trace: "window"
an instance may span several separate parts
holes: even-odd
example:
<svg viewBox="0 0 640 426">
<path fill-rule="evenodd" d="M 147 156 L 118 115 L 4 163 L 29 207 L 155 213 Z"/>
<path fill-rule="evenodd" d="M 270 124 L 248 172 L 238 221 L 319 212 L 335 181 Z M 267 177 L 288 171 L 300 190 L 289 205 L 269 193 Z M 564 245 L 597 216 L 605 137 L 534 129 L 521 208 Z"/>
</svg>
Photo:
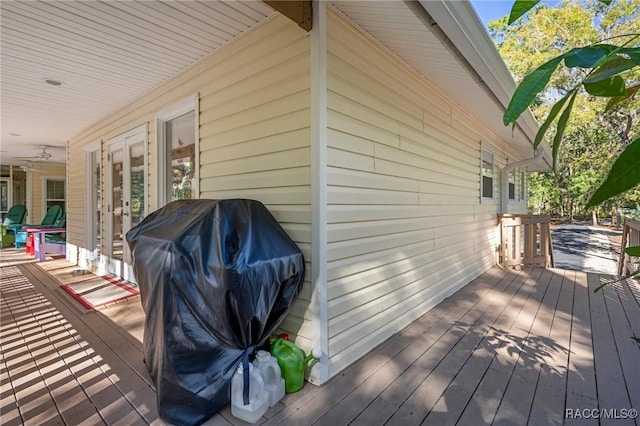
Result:
<svg viewBox="0 0 640 426">
<path fill-rule="evenodd" d="M 524 172 L 520 172 L 520 200 L 526 200 L 526 181 L 527 175 L 526 177 L 526 172 L 522 171 Z"/>
<path fill-rule="evenodd" d="M 167 156 L 169 160 L 169 174 L 170 178 L 168 200 L 172 201 L 196 198 L 193 186 L 195 175 L 195 111 L 191 111 L 187 113 L 170 120 L 165 123 L 165 130 L 167 149 Z"/>
<path fill-rule="evenodd" d="M 516 198 L 516 174 L 515 170 L 509 173 L 508 180 L 508 199 L 511 200 L 515 200 Z"/>
<path fill-rule="evenodd" d="M 158 153 L 158 206 L 177 200 L 198 198 L 199 193 L 198 184 L 198 105 L 198 94 L 183 101 L 158 115 L 156 122 L 158 133 L 157 139 Z"/>
<path fill-rule="evenodd" d="M 56 179 L 46 178 L 45 181 L 45 213 L 52 205 L 59 205 L 64 213 L 66 212 L 65 205 L 65 179 Z"/>
<path fill-rule="evenodd" d="M 0 182 L 0 210 L 4 219 L 4 214 L 7 213 L 10 207 L 9 194 L 9 179 L 2 179 Z"/>
<path fill-rule="evenodd" d="M 483 198 L 493 198 L 494 165 L 493 154 L 483 149 L 482 152 L 482 175 L 481 192 Z"/>
</svg>

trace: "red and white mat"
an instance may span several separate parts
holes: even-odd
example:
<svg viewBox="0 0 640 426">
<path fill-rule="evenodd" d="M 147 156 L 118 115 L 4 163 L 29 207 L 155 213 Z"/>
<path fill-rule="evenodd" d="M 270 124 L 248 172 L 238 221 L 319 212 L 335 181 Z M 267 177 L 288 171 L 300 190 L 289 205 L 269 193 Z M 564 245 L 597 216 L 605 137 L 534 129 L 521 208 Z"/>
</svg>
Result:
<svg viewBox="0 0 640 426">
<path fill-rule="evenodd" d="M 107 305 L 113 303 L 126 300 L 139 295 L 139 289 L 135 283 L 126 282 L 120 281 L 112 277 L 106 275 L 71 284 L 66 284 L 59 287 L 85 308 L 90 309 L 96 309 Z"/>
</svg>

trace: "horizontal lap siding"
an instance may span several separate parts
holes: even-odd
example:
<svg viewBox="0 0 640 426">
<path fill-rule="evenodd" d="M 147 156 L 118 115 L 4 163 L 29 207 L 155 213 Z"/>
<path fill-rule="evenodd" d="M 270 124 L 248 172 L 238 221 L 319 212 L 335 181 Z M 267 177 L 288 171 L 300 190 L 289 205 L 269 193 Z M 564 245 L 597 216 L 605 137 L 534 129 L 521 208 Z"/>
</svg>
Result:
<svg viewBox="0 0 640 426">
<path fill-rule="evenodd" d="M 497 142 L 494 137 L 396 62 L 369 40 L 332 14 L 329 27 L 328 78 L 328 232 L 328 280 L 330 355 L 330 375 L 335 374 L 495 263 L 496 219 L 498 203 L 480 203 L 480 142 Z M 505 164 L 505 152 L 495 143 L 496 171 Z M 499 185 L 496 177 L 494 193 L 498 193 Z"/>
<path fill-rule="evenodd" d="M 229 73 L 225 63 L 211 70 L 212 82 L 200 90 L 200 189 L 202 198 L 222 199 L 229 198 L 249 198 L 263 202 L 301 249 L 307 262 L 307 276 L 301 293 L 292 310 L 280 326 L 281 330 L 297 337 L 296 342 L 307 350 L 311 348 L 310 280 L 311 234 L 310 117 L 310 91 L 309 40 L 292 24 L 283 35 L 281 29 L 239 51 L 232 59 L 246 64 L 246 68 Z"/>
<path fill-rule="evenodd" d="M 74 163 L 73 204 L 79 216 L 71 234 L 74 243 L 82 246 L 86 238 L 84 234 L 84 166 L 84 147 L 101 140 L 105 141 L 144 123 L 149 124 L 149 148 L 150 208 L 155 209 L 155 114 L 196 93 L 199 94 L 200 178 L 200 198 L 251 198 L 263 202 L 301 249 L 307 261 L 307 277 L 310 273 L 311 248 L 310 133 L 309 126 L 310 94 L 309 40 L 301 29 L 282 16 L 275 15 L 178 75 L 133 104 L 71 142 L 70 161 Z M 281 325 L 282 329 L 297 337 L 297 342 L 307 350 L 311 349 L 310 280 L 306 278 L 301 294 L 290 314 Z"/>
</svg>

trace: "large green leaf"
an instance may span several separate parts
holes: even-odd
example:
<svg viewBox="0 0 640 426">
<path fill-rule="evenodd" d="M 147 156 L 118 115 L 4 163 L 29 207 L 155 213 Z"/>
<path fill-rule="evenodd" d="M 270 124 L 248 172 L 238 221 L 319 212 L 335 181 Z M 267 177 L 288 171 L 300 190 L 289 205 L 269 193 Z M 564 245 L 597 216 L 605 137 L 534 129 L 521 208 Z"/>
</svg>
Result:
<svg viewBox="0 0 640 426">
<path fill-rule="evenodd" d="M 631 246 L 633 247 L 627 247 L 624 252 L 631 256 L 636 257 L 640 257 L 640 246 Z"/>
<path fill-rule="evenodd" d="M 533 101 L 538 93 L 544 89 L 549 81 L 551 76 L 564 56 L 564 54 L 548 61 L 526 76 L 517 88 L 511 99 L 510 103 L 504 114 L 503 119 L 505 126 L 516 121 L 518 117 L 522 114 Z"/>
<path fill-rule="evenodd" d="M 589 201 L 586 207 L 593 207 L 614 196 L 630 189 L 634 187 L 640 183 L 640 137 L 628 145 L 625 149 L 615 161 L 606 179 L 595 192 Z"/>
<path fill-rule="evenodd" d="M 640 47 L 634 47 L 630 48 L 622 48 L 618 51 L 621 53 L 628 55 L 630 59 L 634 61 L 637 65 L 640 65 Z"/>
<path fill-rule="evenodd" d="M 624 96 L 626 93 L 626 87 L 623 78 L 619 76 L 614 76 L 609 78 L 591 83 L 584 83 L 584 87 L 587 92 L 593 96 L 606 97 L 613 97 Z"/>
<path fill-rule="evenodd" d="M 609 5 L 611 4 L 613 0 L 598 0 L 602 3 L 608 6 Z"/>
<path fill-rule="evenodd" d="M 612 52 L 618 47 L 606 44 L 599 44 L 581 48 L 575 48 L 566 53 L 564 60 L 566 66 L 570 68 L 578 67 L 585 68 L 592 68 L 598 66 Z"/>
<path fill-rule="evenodd" d="M 555 119 L 558 114 L 559 113 L 569 97 L 571 96 L 573 92 L 570 92 L 561 99 L 554 104 L 551 109 L 546 119 L 539 129 L 535 136 L 534 145 L 534 150 L 538 147 L 542 140 L 550 125 Z"/>
<path fill-rule="evenodd" d="M 622 57 L 614 56 L 604 64 L 600 66 L 583 81 L 585 83 L 591 83 L 607 79 L 620 73 L 635 67 L 637 64 L 632 60 Z"/>
<path fill-rule="evenodd" d="M 613 108 L 616 104 L 623 102 L 632 97 L 640 90 L 640 83 L 631 86 L 626 88 L 626 92 L 625 95 L 618 97 L 614 97 L 609 100 L 605 109 L 605 112 L 607 112 Z"/>
<path fill-rule="evenodd" d="M 508 22 L 509 26 L 511 24 L 527 12 L 537 4 L 541 0 L 516 0 L 512 7 L 509 18 Z"/>
<path fill-rule="evenodd" d="M 571 113 L 576 96 L 578 92 L 574 91 L 569 102 L 569 103 L 560 116 L 557 126 L 556 133 L 554 137 L 552 149 L 553 159 L 553 169 L 556 170 L 556 167 L 560 144 L 566 128 L 567 123 Z"/>
</svg>

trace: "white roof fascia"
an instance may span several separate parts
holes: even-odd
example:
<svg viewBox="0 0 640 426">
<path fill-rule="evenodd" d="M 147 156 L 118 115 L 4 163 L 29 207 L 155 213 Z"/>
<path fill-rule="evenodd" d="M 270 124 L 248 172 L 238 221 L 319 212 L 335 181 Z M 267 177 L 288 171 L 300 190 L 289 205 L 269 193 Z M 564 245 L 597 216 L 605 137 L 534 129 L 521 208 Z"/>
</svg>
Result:
<svg viewBox="0 0 640 426">
<path fill-rule="evenodd" d="M 418 0 L 422 6 L 456 47 L 473 69 L 480 77 L 482 81 L 506 110 L 512 95 L 517 87 L 512 75 L 486 30 L 482 25 L 474 9 L 468 1 Z M 522 130 L 532 145 L 539 126 L 531 111 L 527 109 L 516 122 Z M 543 140 L 542 144 L 545 149 L 544 159 L 549 167 L 552 161 L 547 141 Z"/>
</svg>

